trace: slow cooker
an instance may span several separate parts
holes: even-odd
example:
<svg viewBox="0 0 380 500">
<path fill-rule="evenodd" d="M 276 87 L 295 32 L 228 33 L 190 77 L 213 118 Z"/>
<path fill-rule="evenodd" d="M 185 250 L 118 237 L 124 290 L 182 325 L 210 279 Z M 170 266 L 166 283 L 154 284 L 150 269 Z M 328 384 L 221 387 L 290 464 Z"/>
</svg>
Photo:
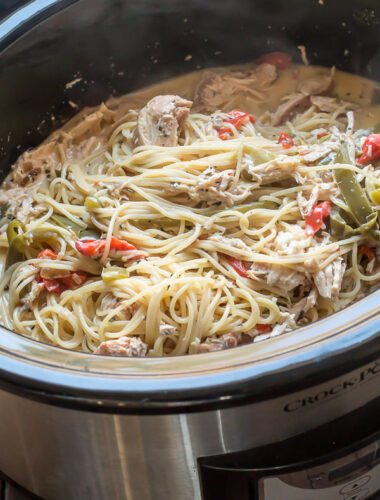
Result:
<svg viewBox="0 0 380 500">
<path fill-rule="evenodd" d="M 0 469 L 3 475 L 43 499 L 198 500 L 352 500 L 380 498 L 380 289 L 335 314 L 277 338 L 223 352 L 168 358 L 135 359 L 98 357 L 48 346 L 0 328 Z M 280 50 L 288 53 L 300 63 L 299 45 L 305 46 L 311 64 L 330 66 L 380 80 L 379 33 L 379 1 L 369 0 L 338 2 L 330 0 L 137 0 L 35 0 L 17 7 L 0 23 L 0 133 L 1 173 L 5 176 L 15 158 L 29 147 L 36 146 L 54 129 L 75 113 L 69 102 L 78 103 L 81 108 L 164 79 L 201 68 L 251 61 L 263 53 Z M 66 85 L 78 78 L 77 85 Z"/>
</svg>

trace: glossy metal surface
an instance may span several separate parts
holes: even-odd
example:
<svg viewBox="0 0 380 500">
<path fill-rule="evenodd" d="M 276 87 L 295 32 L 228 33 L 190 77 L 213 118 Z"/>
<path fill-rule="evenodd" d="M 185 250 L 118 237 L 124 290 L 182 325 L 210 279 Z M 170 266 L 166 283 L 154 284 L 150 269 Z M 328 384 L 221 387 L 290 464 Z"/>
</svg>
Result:
<svg viewBox="0 0 380 500">
<path fill-rule="evenodd" d="M 379 394 L 380 360 L 316 387 L 263 402 L 239 407 L 195 413 L 166 415 L 117 415 L 81 411 L 44 404 L 5 392 L 0 390 L 1 423 L 0 430 L 0 469 L 18 483 L 44 498 L 58 500 L 70 498 L 80 499 L 163 500 L 201 500 L 197 471 L 197 457 L 238 451 L 280 441 L 314 428 L 364 405 Z M 358 380 L 355 386 L 346 386 L 354 380 Z M 310 402 L 303 406 L 302 401 Z"/>
</svg>

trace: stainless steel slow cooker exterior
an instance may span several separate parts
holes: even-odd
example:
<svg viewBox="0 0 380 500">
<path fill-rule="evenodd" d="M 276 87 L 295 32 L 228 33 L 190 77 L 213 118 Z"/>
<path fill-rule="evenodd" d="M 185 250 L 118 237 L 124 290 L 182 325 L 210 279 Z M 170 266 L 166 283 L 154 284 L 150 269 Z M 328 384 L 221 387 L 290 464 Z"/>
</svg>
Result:
<svg viewBox="0 0 380 500">
<path fill-rule="evenodd" d="M 380 290 L 331 316 L 278 338 L 222 352 L 173 358 L 137 359 L 106 358 L 62 350 L 20 336 L 0 327 L 0 471 L 35 494 L 47 499 L 193 500 L 202 498 L 198 470 L 200 458 L 237 452 L 284 441 L 359 410 L 370 419 L 380 408 Z M 148 2 L 35 0 L 12 14 L 0 25 L 0 102 L 5 118 L 0 125 L 0 138 L 3 173 L 20 151 L 37 143 L 72 112 L 68 102 L 74 97 L 83 104 L 95 104 L 112 93 L 121 93 L 158 79 L 191 70 L 202 64 L 230 63 L 264 51 L 284 48 L 296 55 L 296 44 L 308 41 L 308 34 L 299 19 L 277 18 L 270 24 L 269 5 L 265 2 L 168 2 Z M 380 71 L 375 11 L 355 10 L 356 2 L 338 15 L 334 9 L 318 20 L 337 27 L 344 21 L 356 36 L 367 33 L 363 46 L 366 50 L 365 61 L 357 60 L 354 41 L 350 47 L 354 56 L 347 69 L 376 76 Z M 309 40 L 321 51 L 321 63 L 334 63 L 334 57 L 317 36 Z M 63 85 L 79 73 L 83 78 L 84 86 L 68 91 Z M 310 13 L 302 1 L 291 4 L 300 8 L 305 22 L 318 7 L 314 5 Z M 230 46 L 243 31 L 249 47 Z M 192 54 L 194 65 L 189 67 L 184 61 L 186 54 Z M 290 3 L 274 2 L 284 14 Z M 289 32 L 284 35 L 281 23 L 289 23 Z M 139 65 L 130 48 L 131 44 L 139 57 Z M 223 27 L 226 40 L 221 41 L 220 31 Z M 227 54 L 219 59 L 219 50 Z M 173 35 L 179 42 L 173 46 Z"/>
</svg>

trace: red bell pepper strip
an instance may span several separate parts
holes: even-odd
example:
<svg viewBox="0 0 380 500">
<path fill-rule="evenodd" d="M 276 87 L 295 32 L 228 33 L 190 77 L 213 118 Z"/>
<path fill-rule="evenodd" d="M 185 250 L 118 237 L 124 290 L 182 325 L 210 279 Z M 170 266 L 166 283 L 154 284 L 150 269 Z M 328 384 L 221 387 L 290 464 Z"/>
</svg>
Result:
<svg viewBox="0 0 380 500">
<path fill-rule="evenodd" d="M 50 259 L 54 260 L 57 259 L 58 255 L 51 250 L 49 249 L 45 249 L 38 254 L 37 258 L 44 259 Z"/>
<path fill-rule="evenodd" d="M 270 331 L 271 331 L 271 325 L 267 324 L 256 324 L 256 329 L 261 333 L 266 333 Z"/>
<path fill-rule="evenodd" d="M 329 216 L 331 212 L 332 204 L 328 201 L 324 201 L 314 207 L 310 215 L 305 217 L 306 229 L 306 235 L 311 236 L 315 234 L 322 226 L 323 222 L 323 219 Z"/>
<path fill-rule="evenodd" d="M 67 289 L 67 287 L 60 282 L 60 279 L 47 279 L 43 278 L 43 282 L 46 290 L 51 293 L 61 294 L 61 293 Z"/>
<path fill-rule="evenodd" d="M 365 140 L 362 146 L 362 154 L 358 161 L 359 164 L 363 164 L 378 159 L 380 156 L 380 134 L 370 134 Z"/>
<path fill-rule="evenodd" d="M 104 251 L 106 243 L 106 239 L 93 240 L 89 239 L 90 240 L 78 241 L 75 243 L 77 251 L 83 255 L 91 257 L 96 257 L 102 254 Z M 110 244 L 110 250 L 118 251 L 123 252 L 133 250 L 138 250 L 134 246 L 123 240 L 120 240 L 112 236 Z"/>
<path fill-rule="evenodd" d="M 317 139 L 321 139 L 323 137 L 327 136 L 328 134 L 327 132 L 323 132 L 317 135 Z"/>
<path fill-rule="evenodd" d="M 68 289 L 73 289 L 77 288 L 82 285 L 87 281 L 87 274 L 81 271 L 73 271 L 75 272 L 70 272 L 70 275 L 66 277 L 60 278 L 59 279 L 60 283 L 66 287 Z"/>
<path fill-rule="evenodd" d="M 279 135 L 278 143 L 280 143 L 284 149 L 288 149 L 293 146 L 294 146 L 294 142 L 292 138 L 285 132 L 281 132 L 280 137 Z"/>
<path fill-rule="evenodd" d="M 249 278 L 249 276 L 247 272 L 247 268 L 244 261 L 239 260 L 231 256 L 223 254 L 223 255 L 229 263 L 240 276 L 245 278 Z"/>
<path fill-rule="evenodd" d="M 358 255 L 364 255 L 367 257 L 368 261 L 373 261 L 371 260 L 375 259 L 375 254 L 373 250 L 371 248 L 364 244 L 363 244 L 359 246 L 357 251 Z"/>
<path fill-rule="evenodd" d="M 43 282 L 46 290 L 51 293 L 61 294 L 64 291 L 70 289 L 76 289 L 87 281 L 87 274 L 81 271 L 70 271 L 70 275 L 65 277 L 57 278 L 50 279 L 42 278 L 39 271 L 36 276 L 36 281 L 39 283 Z M 38 258 L 46 259 L 50 259 L 55 260 L 59 256 L 49 249 L 45 249 L 38 254 Z"/>
<path fill-rule="evenodd" d="M 274 52 L 263 55 L 255 62 L 258 64 L 267 63 L 272 64 L 278 68 L 279 69 L 285 69 L 289 66 L 291 62 L 291 58 L 288 54 L 281 52 Z"/>
<path fill-rule="evenodd" d="M 238 130 L 244 125 L 250 121 L 255 124 L 255 118 L 251 114 L 238 110 L 233 110 L 228 113 L 230 118 L 224 121 L 233 125 Z M 227 140 L 233 133 L 229 127 L 220 127 L 218 134 L 219 138 L 223 140 Z"/>
</svg>

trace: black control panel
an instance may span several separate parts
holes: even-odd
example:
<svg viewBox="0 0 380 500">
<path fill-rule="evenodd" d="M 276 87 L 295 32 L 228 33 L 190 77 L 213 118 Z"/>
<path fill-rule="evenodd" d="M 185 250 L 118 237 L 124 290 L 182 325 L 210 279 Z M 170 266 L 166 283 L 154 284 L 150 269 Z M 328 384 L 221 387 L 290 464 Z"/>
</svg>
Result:
<svg viewBox="0 0 380 500">
<path fill-rule="evenodd" d="M 380 398 L 369 405 L 331 423 L 319 427 L 311 432 L 274 444 L 240 452 L 202 458 L 198 460 L 203 500 L 370 500 L 380 499 Z"/>
</svg>

